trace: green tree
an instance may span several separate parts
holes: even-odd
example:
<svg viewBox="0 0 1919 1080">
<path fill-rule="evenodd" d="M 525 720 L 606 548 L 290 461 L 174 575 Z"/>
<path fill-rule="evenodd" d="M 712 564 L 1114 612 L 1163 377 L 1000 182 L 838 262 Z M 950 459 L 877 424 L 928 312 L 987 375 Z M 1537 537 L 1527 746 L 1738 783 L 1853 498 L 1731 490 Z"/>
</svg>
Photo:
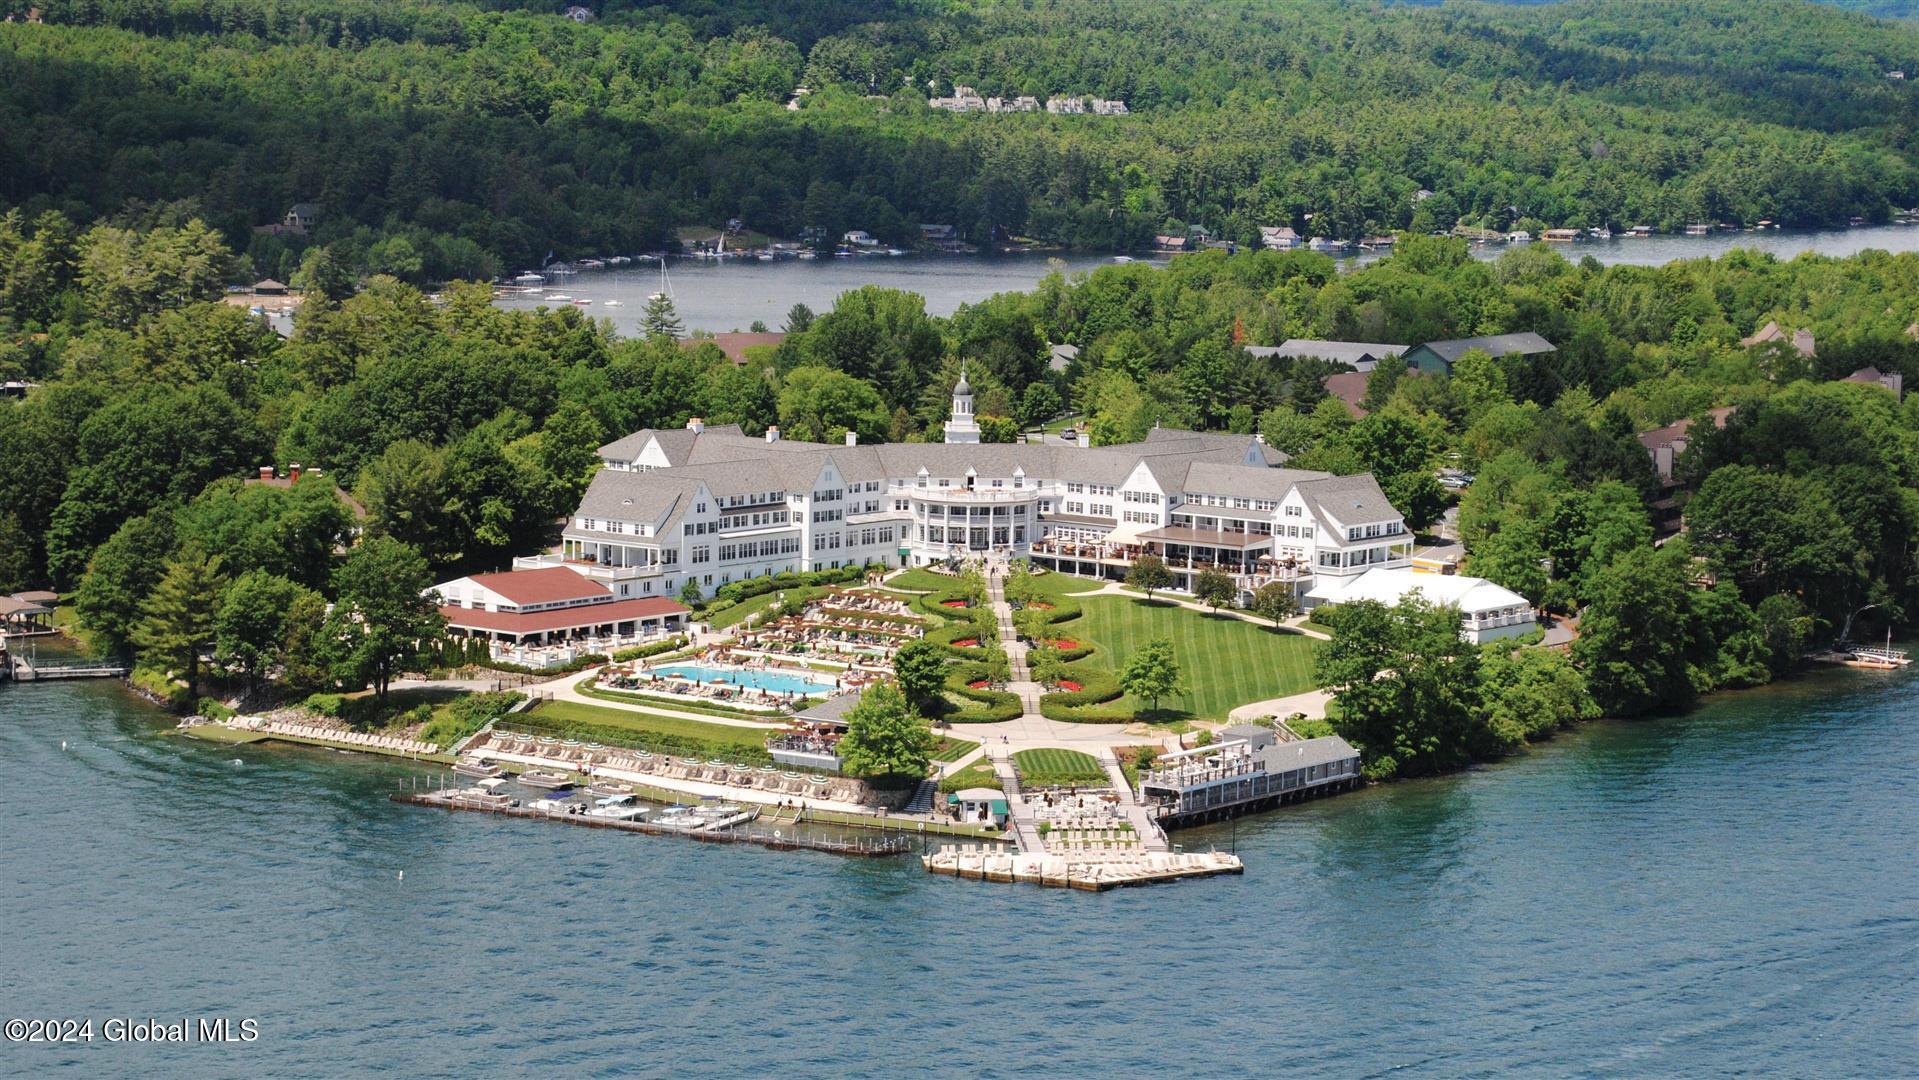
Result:
<svg viewBox="0 0 1919 1080">
<path fill-rule="evenodd" d="M 1163 560 L 1157 555 L 1146 553 L 1136 558 L 1128 569 L 1125 579 L 1126 583 L 1145 592 L 1150 601 L 1155 591 L 1169 587 L 1172 583 L 1172 575 Z"/>
<path fill-rule="evenodd" d="M 1036 427 L 1054 419 L 1064 410 L 1064 404 L 1057 390 L 1049 382 L 1041 381 L 1028 385 L 1022 396 L 1019 417 L 1021 424 L 1026 427 Z"/>
<path fill-rule="evenodd" d="M 1194 581 L 1194 594 L 1197 599 L 1207 604 L 1216 613 L 1222 605 L 1230 604 L 1237 591 L 1232 578 L 1225 573 L 1215 568 L 1209 568 L 1199 572 Z"/>
<path fill-rule="evenodd" d="M 325 630 L 328 608 L 325 598 L 317 592 L 303 589 L 295 598 L 286 611 L 284 620 L 285 634 L 279 653 L 281 660 L 280 683 L 289 694 L 297 696 L 321 690 L 331 683 L 331 663 Z"/>
<path fill-rule="evenodd" d="M 1047 686 L 1055 686 L 1068 676 L 1068 669 L 1060 649 L 1050 644 L 1041 644 L 1030 650 L 1027 657 L 1029 671 L 1034 681 Z"/>
<path fill-rule="evenodd" d="M 214 643 L 222 595 L 228 583 L 220 558 L 188 545 L 169 560 L 159 581 L 141 605 L 139 622 L 132 629 L 131 640 L 141 665 L 158 671 L 180 673 L 190 690 L 197 688 L 201 650 Z"/>
<path fill-rule="evenodd" d="M 264 570 L 252 570 L 234 579 L 221 598 L 214 626 L 215 653 L 220 662 L 235 667 L 254 680 L 265 676 L 283 660 L 288 643 L 288 619 L 303 597 L 312 593 L 298 583 Z"/>
<path fill-rule="evenodd" d="M 334 575 L 336 603 L 324 630 L 331 645 L 335 678 L 352 685 L 371 685 L 377 698 L 384 698 L 392 675 L 425 642 L 439 638 L 446 625 L 434 599 L 427 594 L 433 583 L 425 558 L 416 549 L 389 536 L 368 538 L 352 551 Z"/>
<path fill-rule="evenodd" d="M 1584 677 L 1564 652 L 1538 648 L 1512 649 L 1496 645 L 1486 650 L 1482 671 L 1485 726 L 1483 745 L 1477 748 L 1479 756 L 1502 752 L 1571 724 L 1596 717 L 1599 711 Z"/>
<path fill-rule="evenodd" d="M 689 607 L 696 607 L 700 605 L 703 599 L 701 587 L 697 578 L 689 576 L 682 586 L 678 594 L 680 602 Z"/>
<path fill-rule="evenodd" d="M 837 746 L 848 775 L 863 777 L 921 777 L 925 775 L 937 740 L 927 723 L 910 705 L 905 694 L 892 682 L 882 682 L 866 690 L 858 703 L 846 714 L 847 730 Z"/>
<path fill-rule="evenodd" d="M 649 338 L 679 338 L 684 336 L 685 328 L 677 313 L 671 298 L 662 293 L 655 293 L 648 298 L 642 314 L 641 324 L 644 332 Z"/>
<path fill-rule="evenodd" d="M 367 512 L 366 531 L 369 536 L 393 538 L 438 558 L 451 547 L 445 517 L 445 455 L 422 441 L 408 439 L 390 444 L 359 476 L 355 496 Z"/>
<path fill-rule="evenodd" d="M 1253 595 L 1251 606 L 1253 612 L 1276 623 L 1281 623 L 1298 613 L 1299 605 L 1295 584 L 1289 582 L 1273 581 L 1261 586 Z"/>
<path fill-rule="evenodd" d="M 1335 729 L 1362 751 L 1366 775 L 1377 778 L 1422 774 L 1455 767 L 1470 760 L 1483 730 L 1480 705 L 1480 650 L 1461 640 L 1458 608 L 1428 603 L 1416 590 L 1392 607 L 1371 600 L 1341 604 L 1331 640 L 1315 657 L 1315 680 L 1336 695 Z"/>
<path fill-rule="evenodd" d="M 1119 683 L 1125 691 L 1135 697 L 1148 701 L 1151 709 L 1156 712 L 1162 698 L 1178 694 L 1182 686 L 1182 673 L 1169 639 L 1157 638 L 1147 642 L 1129 656 L 1119 672 Z"/>
<path fill-rule="evenodd" d="M 938 645 L 923 638 L 911 642 L 901 648 L 893 657 L 893 670 L 900 689 L 912 706 L 924 715 L 932 715 L 940 704 L 948 667 L 945 655 Z"/>
<path fill-rule="evenodd" d="M 74 598 L 75 619 L 94 648 L 108 655 L 130 657 L 133 649 L 132 631 L 144 602 L 158 584 L 175 541 L 171 514 L 157 512 L 127 521 L 95 551 Z"/>
<path fill-rule="evenodd" d="M 1657 549 L 1643 548 L 1627 552 L 1591 578 L 1589 604 L 1582 615 L 1579 639 L 1574 642 L 1574 655 L 1585 674 L 1597 701 L 1606 715 L 1628 717 L 1677 708 L 1690 703 L 1697 690 L 1688 672 L 1695 632 L 1689 595 L 1692 552 L 1682 539 Z"/>
</svg>

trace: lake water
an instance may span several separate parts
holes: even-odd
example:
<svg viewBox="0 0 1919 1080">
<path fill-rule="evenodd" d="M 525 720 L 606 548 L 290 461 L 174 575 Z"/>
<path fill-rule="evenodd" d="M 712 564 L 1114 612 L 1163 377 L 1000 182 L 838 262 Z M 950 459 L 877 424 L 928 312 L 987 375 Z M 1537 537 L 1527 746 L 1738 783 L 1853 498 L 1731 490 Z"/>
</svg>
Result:
<svg viewBox="0 0 1919 1080">
<path fill-rule="evenodd" d="M 1833 671 L 1778 689 L 1721 697 L 1683 719 L 1592 725 L 1497 767 L 1342 796 L 1175 838 L 1188 845 L 1238 846 L 1245 876 L 1095 895 L 927 876 L 912 859 L 850 860 L 407 808 L 385 800 L 411 767 L 311 750 L 213 746 L 164 734 L 169 722 L 108 683 L 0 687 L 0 1013 L 7 1017 L 257 1017 L 261 1037 L 249 1046 L 0 1046 L 0 1074 L 185 1076 L 496 1075 L 803 1076 L 1224 1075 L 1911 1075 L 1919 1048 L 1919 678 Z"/>
<path fill-rule="evenodd" d="M 1087 255 L 980 255 L 880 256 L 779 261 L 671 259 L 667 272 L 677 311 L 688 330 L 727 331 L 748 329 L 756 319 L 778 331 L 793 303 L 805 303 L 816 312 L 828 311 L 840 293 L 867 284 L 910 290 L 924 296 L 928 313 L 941 316 L 1000 292 L 1030 290 L 1055 267 L 1071 274 L 1113 264 L 1112 258 Z M 1573 260 L 1589 254 L 1604 263 L 1655 265 L 1678 259 L 1717 256 L 1737 247 L 1759 249 L 1786 258 L 1807 251 L 1843 257 L 1871 247 L 1895 252 L 1919 250 L 1919 226 L 1884 226 L 1842 230 L 1727 233 L 1701 238 L 1667 235 L 1550 245 Z M 635 335 L 647 297 L 662 289 L 657 263 L 581 273 L 555 281 L 549 292 L 593 301 L 583 309 L 595 318 L 610 318 L 622 334 Z M 500 301 L 503 307 L 521 309 L 565 305 L 535 296 L 516 296 Z M 1507 248 L 1503 244 L 1475 248 L 1478 258 L 1495 258 Z M 1379 256 L 1364 252 L 1345 260 L 1347 265 L 1363 265 Z M 1164 257 L 1138 260 L 1163 266 Z M 618 300 L 621 307 L 605 307 L 607 300 Z"/>
</svg>

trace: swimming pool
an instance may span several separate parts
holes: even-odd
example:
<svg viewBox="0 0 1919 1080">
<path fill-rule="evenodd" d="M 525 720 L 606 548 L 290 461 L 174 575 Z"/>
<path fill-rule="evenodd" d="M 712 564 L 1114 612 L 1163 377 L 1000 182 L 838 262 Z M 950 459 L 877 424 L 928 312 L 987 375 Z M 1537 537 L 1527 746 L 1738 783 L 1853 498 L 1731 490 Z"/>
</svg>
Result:
<svg viewBox="0 0 1919 1080">
<path fill-rule="evenodd" d="M 822 681 L 787 672 L 737 669 L 695 664 L 674 664 L 648 669 L 649 673 L 664 676 L 680 676 L 697 682 L 757 688 L 775 693 L 790 693 L 805 696 L 832 693 L 835 685 L 830 681 Z"/>
</svg>

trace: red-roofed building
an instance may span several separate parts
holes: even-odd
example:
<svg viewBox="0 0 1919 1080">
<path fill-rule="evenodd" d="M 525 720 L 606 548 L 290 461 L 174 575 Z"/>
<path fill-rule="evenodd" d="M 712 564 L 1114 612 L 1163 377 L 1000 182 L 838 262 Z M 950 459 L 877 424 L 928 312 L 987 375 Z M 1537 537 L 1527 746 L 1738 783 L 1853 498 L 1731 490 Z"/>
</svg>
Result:
<svg viewBox="0 0 1919 1080">
<path fill-rule="evenodd" d="M 544 644 L 580 638 L 637 639 L 677 631 L 683 627 L 689 608 L 667 597 L 618 598 L 603 584 L 563 566 L 472 575 L 438 585 L 434 589 L 451 630 L 517 645 Z"/>
<path fill-rule="evenodd" d="M 681 338 L 680 344 L 682 348 L 694 348 L 704 343 L 712 343 L 719 347 L 732 364 L 743 367 L 748 361 L 747 349 L 758 347 L 777 348 L 788 336 L 781 332 L 724 332 L 714 334 L 710 337 Z"/>
<path fill-rule="evenodd" d="M 1344 402 L 1352 414 L 1357 418 L 1363 418 L 1369 413 L 1361 404 L 1366 397 L 1369 375 L 1363 372 L 1339 372 L 1327 377 L 1324 384 L 1328 394 Z"/>
</svg>

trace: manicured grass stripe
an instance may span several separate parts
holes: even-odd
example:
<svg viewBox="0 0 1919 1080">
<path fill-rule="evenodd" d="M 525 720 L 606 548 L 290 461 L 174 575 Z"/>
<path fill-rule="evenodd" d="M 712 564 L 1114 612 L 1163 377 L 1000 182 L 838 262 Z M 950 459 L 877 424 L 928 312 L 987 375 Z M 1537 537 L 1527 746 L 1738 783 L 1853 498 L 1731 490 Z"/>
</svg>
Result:
<svg viewBox="0 0 1919 1080">
<path fill-rule="evenodd" d="M 1016 752 L 1013 756 L 1014 763 L 1020 774 L 1023 782 L 1031 784 L 1047 784 L 1100 783 L 1108 780 L 1105 771 L 1092 756 L 1082 752 L 1059 748 L 1040 748 Z"/>
<path fill-rule="evenodd" d="M 1172 605 L 1151 604 L 1141 599 L 1106 596 L 1082 599 L 1084 617 L 1072 624 L 1074 635 L 1093 642 L 1100 648 L 1086 662 L 1117 672 L 1132 653 L 1156 637 L 1171 639 L 1187 688 L 1186 693 L 1161 702 L 1161 709 L 1206 719 L 1223 719 L 1237 705 L 1312 689 L 1312 661 L 1320 643 L 1302 635 L 1280 632 L 1230 617 L 1218 617 Z M 1128 697 L 1118 703 L 1123 707 L 1142 709 L 1147 706 Z"/>
</svg>

